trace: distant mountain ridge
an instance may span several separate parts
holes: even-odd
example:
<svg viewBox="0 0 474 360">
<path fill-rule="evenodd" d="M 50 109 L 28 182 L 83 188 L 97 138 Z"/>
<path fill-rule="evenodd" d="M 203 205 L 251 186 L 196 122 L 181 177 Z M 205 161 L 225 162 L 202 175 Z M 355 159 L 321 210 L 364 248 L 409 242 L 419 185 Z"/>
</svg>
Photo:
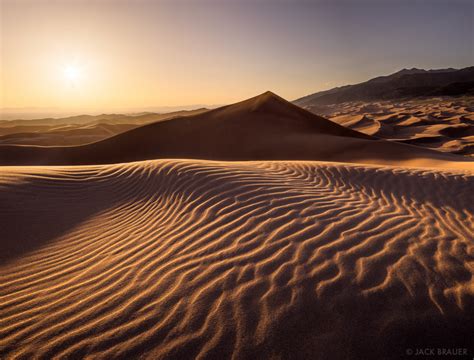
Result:
<svg viewBox="0 0 474 360">
<path fill-rule="evenodd" d="M 390 75 L 384 76 L 380 76 L 358 84 L 339 87 L 328 90 L 315 93 L 298 99 L 294 101 L 295 104 L 304 107 L 336 104 L 353 101 L 370 101 L 387 100 L 411 97 L 438 96 L 474 95 L 474 66 L 458 69 L 451 68 L 443 69 L 427 70 L 414 68 L 408 69 L 403 69 Z"/>
</svg>

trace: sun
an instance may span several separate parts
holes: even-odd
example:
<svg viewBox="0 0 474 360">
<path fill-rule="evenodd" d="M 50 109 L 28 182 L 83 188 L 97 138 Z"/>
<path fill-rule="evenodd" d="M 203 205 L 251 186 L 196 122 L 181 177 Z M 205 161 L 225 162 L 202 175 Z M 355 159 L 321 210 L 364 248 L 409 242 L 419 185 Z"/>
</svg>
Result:
<svg viewBox="0 0 474 360">
<path fill-rule="evenodd" d="M 63 70 L 63 74 L 66 80 L 73 82 L 76 82 L 81 79 L 82 73 L 81 69 L 77 66 L 75 65 L 66 65 Z"/>
</svg>

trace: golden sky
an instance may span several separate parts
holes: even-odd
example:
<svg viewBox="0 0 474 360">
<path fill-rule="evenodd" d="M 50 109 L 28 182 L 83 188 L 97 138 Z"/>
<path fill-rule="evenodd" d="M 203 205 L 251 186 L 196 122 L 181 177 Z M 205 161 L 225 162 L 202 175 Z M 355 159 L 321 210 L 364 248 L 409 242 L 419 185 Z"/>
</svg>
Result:
<svg viewBox="0 0 474 360">
<path fill-rule="evenodd" d="M 158 106 L 174 106 L 194 104 L 224 104 L 250 97 L 269 89 L 291 100 L 313 92 L 393 72 L 405 67 L 435 68 L 468 66 L 472 59 L 472 5 L 469 1 L 431 2 L 428 8 L 424 2 L 394 1 L 381 2 L 361 1 L 279 1 L 253 0 L 189 1 L 93 0 L 86 1 L 64 0 L 1 0 L 1 108 L 50 107 L 65 109 L 137 109 Z"/>
</svg>

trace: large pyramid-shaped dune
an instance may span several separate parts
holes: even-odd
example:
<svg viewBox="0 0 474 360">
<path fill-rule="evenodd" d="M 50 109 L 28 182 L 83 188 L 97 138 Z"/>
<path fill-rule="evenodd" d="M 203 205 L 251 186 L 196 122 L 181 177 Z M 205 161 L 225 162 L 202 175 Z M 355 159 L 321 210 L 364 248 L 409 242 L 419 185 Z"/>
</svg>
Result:
<svg viewBox="0 0 474 360">
<path fill-rule="evenodd" d="M 311 160 L 387 164 L 399 164 L 402 160 L 405 165 L 434 166 L 441 164 L 445 167 L 447 161 L 456 165 L 463 158 L 379 139 L 346 128 L 298 107 L 269 91 L 253 98 L 192 116 L 181 117 L 145 125 L 98 142 L 82 146 L 68 147 L 17 146 L 13 145 L 0 146 L 0 165 L 102 164 L 119 163 L 153 159 L 167 159 L 246 160 Z"/>
</svg>

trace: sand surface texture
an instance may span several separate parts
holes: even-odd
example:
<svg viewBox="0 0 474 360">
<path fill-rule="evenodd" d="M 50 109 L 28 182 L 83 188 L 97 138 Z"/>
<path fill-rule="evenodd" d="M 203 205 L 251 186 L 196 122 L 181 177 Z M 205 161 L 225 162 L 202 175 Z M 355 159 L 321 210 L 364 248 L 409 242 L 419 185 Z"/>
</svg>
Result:
<svg viewBox="0 0 474 360">
<path fill-rule="evenodd" d="M 342 104 L 313 107 L 307 109 L 320 114 L 331 120 L 354 130 L 382 138 L 433 149 L 438 151 L 469 156 L 474 156 L 474 97 L 463 97 L 453 98 L 446 97 L 444 98 L 426 98 L 428 99 L 389 101 L 368 103 L 360 102 L 351 102 Z"/>
<path fill-rule="evenodd" d="M 425 169 L 316 162 L 221 162 L 190 160 L 158 160 L 125 164 L 63 167 L 0 167 L 0 226 L 2 239 L 0 253 L 0 359 L 64 358 L 129 359 L 141 357 L 153 359 L 219 358 L 249 359 L 278 358 L 368 359 L 404 357 L 407 348 L 418 346 L 463 347 L 471 341 L 474 330 L 474 228 L 473 175 L 470 171 Z"/>
</svg>

